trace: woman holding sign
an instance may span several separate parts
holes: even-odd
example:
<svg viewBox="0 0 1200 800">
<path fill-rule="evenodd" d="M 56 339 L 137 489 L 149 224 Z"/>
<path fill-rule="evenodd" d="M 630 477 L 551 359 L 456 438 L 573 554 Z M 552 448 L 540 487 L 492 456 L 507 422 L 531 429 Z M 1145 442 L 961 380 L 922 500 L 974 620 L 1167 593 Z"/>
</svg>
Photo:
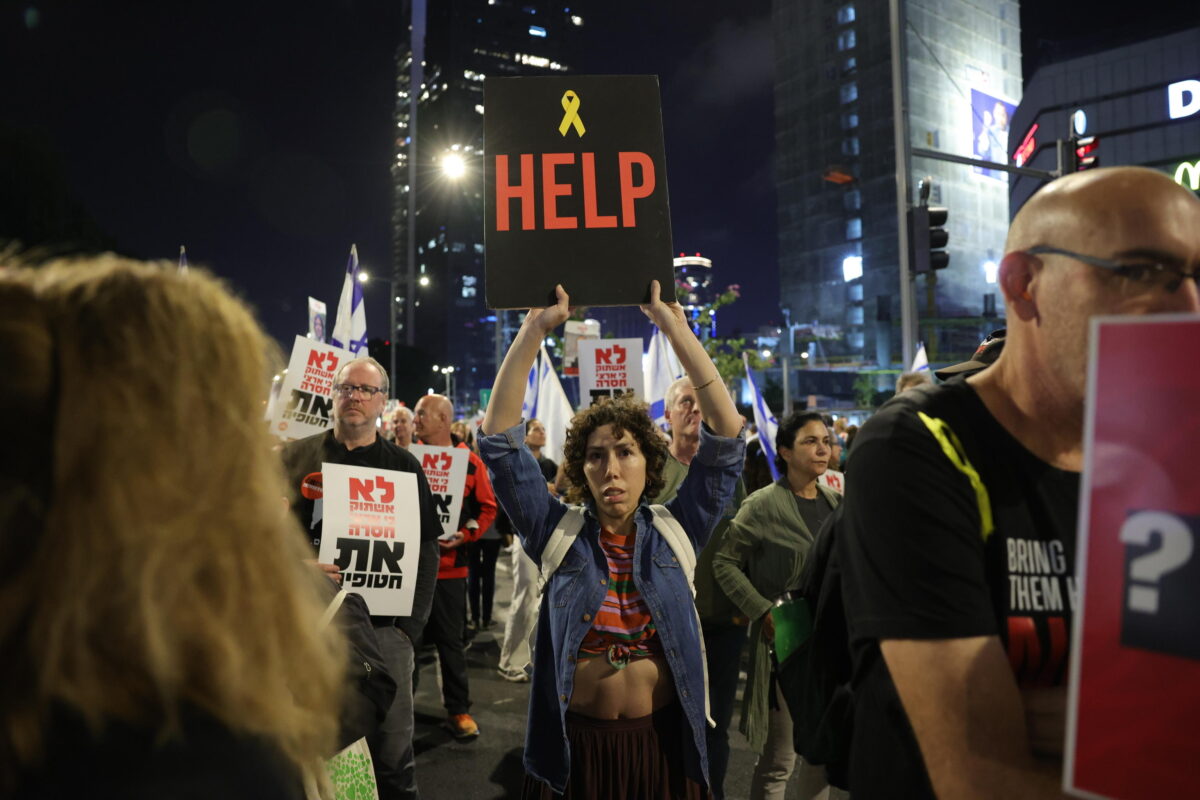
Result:
<svg viewBox="0 0 1200 800">
<path fill-rule="evenodd" d="M 539 466 L 525 444 L 521 413 L 525 382 L 544 338 L 570 315 L 566 291 L 556 286 L 557 305 L 529 311 L 498 373 L 482 428 L 481 453 L 490 470 L 498 498 L 547 581 L 538 627 L 528 730 L 524 758 L 527 798 L 700 798 L 708 796 L 705 733 L 708 694 L 703 651 L 690 580 L 695 561 L 732 494 L 743 463 L 742 421 L 713 364 L 691 330 L 678 303 L 663 303 L 658 282 L 651 282 L 651 302 L 641 309 L 664 332 L 695 386 L 706 425 L 702 427 L 699 452 L 675 498 L 664 507 L 647 505 L 661 487 L 667 451 L 643 404 L 629 398 L 606 399 L 576 415 L 567 434 L 563 467 L 572 484 L 571 506 L 549 494 Z"/>
</svg>

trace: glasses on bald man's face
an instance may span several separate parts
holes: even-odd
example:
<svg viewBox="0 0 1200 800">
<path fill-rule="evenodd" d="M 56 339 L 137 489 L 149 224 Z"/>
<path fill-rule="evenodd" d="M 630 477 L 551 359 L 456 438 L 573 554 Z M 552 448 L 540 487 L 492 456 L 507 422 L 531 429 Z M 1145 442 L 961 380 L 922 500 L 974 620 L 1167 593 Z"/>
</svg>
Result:
<svg viewBox="0 0 1200 800">
<path fill-rule="evenodd" d="M 371 400 L 377 394 L 382 392 L 382 388 L 366 385 L 356 385 L 345 383 L 334 385 L 333 389 L 338 395 L 344 398 L 350 397 L 356 392 L 360 393 L 365 399 Z"/>
<path fill-rule="evenodd" d="M 1036 246 L 1023 251 L 1029 255 L 1058 255 L 1073 259 L 1092 266 L 1110 271 L 1121 279 L 1121 293 L 1128 295 L 1141 295 L 1162 292 L 1172 294 L 1178 290 L 1185 280 L 1193 280 L 1200 288 L 1200 271 L 1187 272 L 1179 267 L 1151 257 L 1134 257 L 1121 261 L 1096 257 L 1050 246 Z"/>
</svg>

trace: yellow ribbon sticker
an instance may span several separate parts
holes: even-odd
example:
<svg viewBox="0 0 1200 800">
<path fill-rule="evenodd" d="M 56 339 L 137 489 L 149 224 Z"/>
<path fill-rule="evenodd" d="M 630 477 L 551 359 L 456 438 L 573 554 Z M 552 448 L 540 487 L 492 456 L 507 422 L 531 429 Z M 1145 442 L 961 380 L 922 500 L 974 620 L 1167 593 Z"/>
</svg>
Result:
<svg viewBox="0 0 1200 800">
<path fill-rule="evenodd" d="M 561 103 L 565 113 L 558 129 L 561 135 L 565 137 L 569 128 L 573 126 L 578 136 L 582 137 L 585 133 L 585 128 L 581 118 L 578 113 L 581 102 L 579 97 L 574 91 L 568 90 L 563 95 Z"/>
</svg>

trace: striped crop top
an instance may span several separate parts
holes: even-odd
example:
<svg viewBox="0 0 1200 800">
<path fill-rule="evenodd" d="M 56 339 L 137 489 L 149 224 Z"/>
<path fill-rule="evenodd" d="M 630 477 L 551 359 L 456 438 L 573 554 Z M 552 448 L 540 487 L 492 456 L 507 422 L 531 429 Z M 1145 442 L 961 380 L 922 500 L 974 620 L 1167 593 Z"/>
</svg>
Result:
<svg viewBox="0 0 1200 800">
<path fill-rule="evenodd" d="M 614 668 L 621 669 L 632 659 L 663 655 L 663 647 L 650 613 L 633 581 L 633 565 L 635 534 L 622 536 L 603 529 L 598 538 L 608 564 L 609 574 L 606 595 L 592 626 L 581 643 L 579 657 L 584 658 L 604 655 Z"/>
</svg>

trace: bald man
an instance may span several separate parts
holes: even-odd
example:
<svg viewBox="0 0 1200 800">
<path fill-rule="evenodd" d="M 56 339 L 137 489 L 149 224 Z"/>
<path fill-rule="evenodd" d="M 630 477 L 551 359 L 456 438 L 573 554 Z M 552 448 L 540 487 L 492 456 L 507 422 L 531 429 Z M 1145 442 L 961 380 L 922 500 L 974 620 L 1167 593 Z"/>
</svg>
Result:
<svg viewBox="0 0 1200 800">
<path fill-rule="evenodd" d="M 415 406 L 413 431 L 422 444 L 441 447 L 463 447 L 470 454 L 458 532 L 439 541 L 442 551 L 432 609 L 422 639 L 436 644 L 441 667 L 443 699 L 448 716 L 445 725 L 455 738 L 468 739 L 479 735 L 479 727 L 469 714 L 470 700 L 463 630 L 466 613 L 466 588 L 468 569 L 466 544 L 480 539 L 493 523 L 497 513 L 497 506 L 487 471 L 479 457 L 462 443 L 453 442 L 450 428 L 453 421 L 453 406 L 449 399 L 432 393 L 421 398 Z"/>
<path fill-rule="evenodd" d="M 1007 342 L 995 365 L 965 380 L 911 390 L 888 403 L 865 425 L 854 442 L 855 465 L 835 546 L 853 653 L 855 712 L 849 787 L 856 800 L 885 797 L 1035 798 L 1060 796 L 1069 641 L 1075 606 L 1074 562 L 1090 317 L 1100 315 L 1200 311 L 1195 275 L 1200 267 L 1200 200 L 1159 172 L 1141 168 L 1110 168 L 1069 175 L 1046 186 L 1020 210 L 1012 224 L 998 276 L 1007 311 Z"/>
</svg>

